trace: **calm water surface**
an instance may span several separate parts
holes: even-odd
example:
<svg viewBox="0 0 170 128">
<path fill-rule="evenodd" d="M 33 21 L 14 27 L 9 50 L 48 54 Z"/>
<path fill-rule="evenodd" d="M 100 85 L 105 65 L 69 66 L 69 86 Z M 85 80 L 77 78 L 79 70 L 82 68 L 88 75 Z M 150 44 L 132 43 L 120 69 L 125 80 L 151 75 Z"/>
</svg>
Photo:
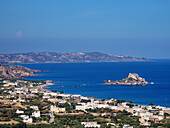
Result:
<svg viewBox="0 0 170 128">
<path fill-rule="evenodd" d="M 49 90 L 53 89 L 59 91 L 63 91 L 70 94 L 80 94 L 86 96 L 93 96 L 97 98 L 102 98 L 106 99 L 107 98 L 124 99 L 128 101 L 130 100 L 137 104 L 148 105 L 151 101 L 155 105 L 159 105 L 166 106 L 170 107 L 170 60 L 157 60 L 154 62 L 126 62 L 104 63 L 61 63 L 51 64 L 53 63 L 45 64 L 22 64 L 22 65 L 33 69 L 44 70 L 49 70 L 52 72 L 46 72 L 38 74 L 38 76 L 30 77 L 26 77 L 29 79 L 48 80 L 52 80 L 56 81 L 55 85 L 46 87 Z M 145 78 L 149 82 L 154 82 L 156 85 L 140 86 L 133 86 L 113 85 L 109 86 L 104 84 L 104 80 L 120 80 L 127 77 L 129 73 L 138 73 L 140 76 Z"/>
</svg>

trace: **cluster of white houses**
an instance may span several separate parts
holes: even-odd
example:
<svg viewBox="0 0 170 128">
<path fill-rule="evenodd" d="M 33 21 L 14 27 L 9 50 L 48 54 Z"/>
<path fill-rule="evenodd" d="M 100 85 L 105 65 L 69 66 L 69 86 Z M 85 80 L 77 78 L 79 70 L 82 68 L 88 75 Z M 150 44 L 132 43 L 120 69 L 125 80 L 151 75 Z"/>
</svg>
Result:
<svg viewBox="0 0 170 128">
<path fill-rule="evenodd" d="M 127 104 L 127 102 L 121 103 L 117 105 L 109 105 L 108 103 L 112 102 L 114 100 L 112 99 L 108 100 L 104 100 L 104 101 L 92 98 L 85 97 L 80 95 L 62 94 L 58 92 L 55 92 L 47 91 L 37 86 L 38 87 L 32 87 L 32 85 L 30 86 L 16 87 L 12 90 L 9 89 L 5 90 L 5 92 L 10 94 L 10 96 L 18 94 L 23 94 L 27 96 L 30 96 L 36 94 L 34 93 L 39 93 L 43 94 L 42 97 L 44 99 L 49 99 L 47 100 L 55 103 L 56 102 L 63 103 L 67 102 L 72 99 L 74 99 L 76 100 L 78 105 L 76 105 L 75 109 L 77 110 L 81 110 L 85 112 L 87 112 L 87 109 L 106 108 L 108 108 L 114 110 L 118 110 L 122 111 L 125 110 L 131 113 L 135 116 L 139 116 L 140 117 L 140 121 L 142 125 L 148 126 L 150 125 L 149 120 L 158 121 L 162 120 L 164 117 L 164 112 L 165 112 L 170 114 L 170 108 L 158 106 L 148 106 L 139 105 L 133 106 L 131 109 Z M 16 112 L 23 120 L 23 122 L 28 123 L 32 123 L 33 121 L 32 117 L 36 117 L 37 118 L 41 117 L 41 114 L 39 110 L 38 106 L 33 106 L 29 107 L 31 108 L 35 111 L 29 116 L 24 114 L 24 111 L 18 110 Z M 49 107 L 49 112 L 56 113 L 60 113 L 60 112 L 64 113 L 66 112 L 65 108 L 55 106 L 51 105 L 50 109 Z M 86 127 L 100 127 L 100 125 L 95 122 L 81 122 L 83 123 L 80 123 Z M 25 100 L 21 98 L 16 99 L 11 101 L 13 102 L 25 102 Z M 9 83 L 9 81 L 4 81 L 5 85 L 7 83 L 13 85 L 17 85 L 17 82 L 13 83 Z M 157 111 L 158 113 L 156 116 L 155 114 L 154 116 L 153 111 Z M 89 101 L 87 103 L 83 102 L 81 102 L 81 100 L 85 100 Z M 5 87 L 8 88 L 7 84 Z"/>
<path fill-rule="evenodd" d="M 131 113 L 135 116 L 139 116 L 140 118 L 141 125 L 148 126 L 150 125 L 149 120 L 151 120 L 155 122 L 159 122 L 160 120 L 164 119 L 164 112 L 170 113 L 170 109 L 165 107 L 155 106 L 154 110 L 152 106 L 143 106 L 141 105 L 135 106 L 131 108 L 130 107 L 125 104 L 127 104 L 126 102 L 119 104 L 116 106 L 112 106 L 107 104 L 106 102 L 102 104 L 98 101 L 94 101 L 94 99 L 92 99 L 91 102 L 83 103 L 78 103 L 80 104 L 76 106 L 76 110 L 81 110 L 85 112 L 86 112 L 86 110 L 90 109 L 103 108 L 107 108 L 111 109 L 118 110 L 122 111 L 125 110 Z M 155 114 L 154 116 L 153 111 L 157 111 L 158 113 L 156 116 Z"/>
<path fill-rule="evenodd" d="M 17 114 L 23 119 L 23 122 L 28 123 L 33 123 L 33 121 L 32 117 L 38 118 L 41 117 L 40 110 L 39 112 L 38 106 L 31 106 L 30 109 L 31 107 L 34 111 L 31 116 L 26 115 L 25 116 L 24 111 L 20 110 L 17 110 L 16 113 Z"/>
</svg>

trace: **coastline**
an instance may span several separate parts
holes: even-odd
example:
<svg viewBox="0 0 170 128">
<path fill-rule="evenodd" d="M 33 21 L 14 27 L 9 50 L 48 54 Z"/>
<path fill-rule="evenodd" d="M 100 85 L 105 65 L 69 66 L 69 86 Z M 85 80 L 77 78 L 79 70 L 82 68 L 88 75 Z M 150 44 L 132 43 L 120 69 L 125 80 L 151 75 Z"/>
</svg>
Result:
<svg viewBox="0 0 170 128">
<path fill-rule="evenodd" d="M 39 89 L 45 92 L 49 92 L 47 93 L 53 92 L 51 90 L 47 89 L 44 88 L 50 86 L 55 85 L 55 84 L 51 82 L 47 82 L 49 83 L 37 86 Z M 90 98 L 91 96 L 88 96 L 76 93 L 63 93 L 65 94 L 78 95 L 84 96 Z M 132 102 L 137 105 L 150 106 L 148 104 L 144 104 L 136 103 L 133 101 Z M 169 108 L 169 106 L 160 105 L 157 104 L 153 106 L 160 106 Z M 127 99 L 121 99 L 113 97 L 110 99 L 114 98 L 112 99 L 119 100 L 125 100 Z M 99 100 L 103 99 L 107 100 L 107 98 L 95 98 Z M 56 90 L 56 91 L 60 92 L 57 90 Z M 133 86 L 132 84 L 131 86 Z M 125 86 L 126 86 L 126 85 L 125 84 Z M 92 96 L 92 97 L 93 97 L 94 96 Z M 127 100 L 127 101 L 128 101 L 129 100 Z"/>
<path fill-rule="evenodd" d="M 53 85 L 55 85 L 55 84 L 51 82 L 48 82 L 45 84 L 37 86 L 39 89 L 47 92 L 52 92 L 50 91 L 51 90 L 45 89 L 45 87 Z"/>
<path fill-rule="evenodd" d="M 53 91 L 49 90 L 51 87 L 48 89 L 46 89 L 44 88 L 52 85 L 56 85 L 55 84 L 50 82 L 47 84 L 45 84 L 40 87 L 44 92 L 48 92 L 49 93 Z M 83 94 L 77 93 L 63 93 L 65 94 L 78 95 L 84 96 L 89 98 L 92 96 L 81 95 Z M 132 99 L 132 101 L 133 103 L 137 105 L 149 106 L 149 104 L 141 103 L 134 102 Z M 164 105 L 156 104 L 153 106 L 160 106 L 169 108 L 170 106 Z M 112 99 L 119 100 L 124 100 L 129 101 L 127 99 L 123 99 L 119 98 L 111 97 L 111 99 L 114 98 Z M 109 98 L 95 98 L 99 100 L 103 99 L 107 100 Z M 128 85 L 129 86 L 135 86 L 133 85 Z M 124 86 L 128 86 L 126 85 L 124 85 Z M 60 92 L 57 90 L 56 90 L 56 91 Z"/>
</svg>

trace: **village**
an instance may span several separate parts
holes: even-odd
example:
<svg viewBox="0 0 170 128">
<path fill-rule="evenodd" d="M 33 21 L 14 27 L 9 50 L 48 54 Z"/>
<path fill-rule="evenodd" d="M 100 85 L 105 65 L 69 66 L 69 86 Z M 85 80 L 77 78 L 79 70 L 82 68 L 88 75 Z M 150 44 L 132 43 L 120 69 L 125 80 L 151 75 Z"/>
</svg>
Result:
<svg viewBox="0 0 170 128">
<path fill-rule="evenodd" d="M 52 81 L 48 80 L 46 81 L 28 80 L 6 79 L 1 78 L 0 81 L 0 126 L 5 124 L 9 124 L 14 125 L 20 123 L 24 123 L 28 125 L 35 125 L 40 124 L 49 125 L 53 125 L 57 127 L 95 127 L 102 128 L 109 127 L 124 128 L 147 127 L 160 126 L 164 127 L 168 127 L 170 123 L 170 108 L 161 106 L 155 106 L 151 103 L 147 106 L 134 104 L 132 101 L 128 101 L 115 99 L 97 99 L 94 97 L 89 97 L 83 96 L 76 94 L 75 95 L 67 94 L 53 90 L 49 91 L 43 87 L 53 85 Z"/>
</svg>

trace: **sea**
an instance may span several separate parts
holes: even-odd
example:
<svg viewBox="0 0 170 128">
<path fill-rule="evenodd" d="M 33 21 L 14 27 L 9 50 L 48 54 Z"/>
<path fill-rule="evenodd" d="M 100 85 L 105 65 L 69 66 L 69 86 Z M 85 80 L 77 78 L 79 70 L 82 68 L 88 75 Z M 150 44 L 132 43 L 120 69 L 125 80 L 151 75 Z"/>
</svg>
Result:
<svg viewBox="0 0 170 128">
<path fill-rule="evenodd" d="M 131 101 L 136 104 L 144 105 L 148 105 L 149 103 L 153 103 L 154 105 L 158 105 L 168 107 L 170 107 L 170 60 L 154 60 L 151 62 L 114 62 L 92 63 L 51 63 L 29 64 L 19 64 L 29 68 L 34 69 L 45 71 L 51 71 L 47 72 L 37 73 L 37 76 L 33 76 L 27 77 L 24 79 L 39 80 L 51 80 L 55 81 L 54 85 L 45 87 L 50 90 L 62 91 L 67 94 L 79 94 L 83 96 L 88 96 L 88 97 L 92 96 L 99 99 L 108 99 L 112 98 L 117 99 L 122 99 L 127 101 Z M 127 77 L 129 73 L 136 73 L 150 83 L 151 82 L 156 83 L 152 85 L 142 86 L 138 86 L 116 85 L 105 85 L 103 80 L 120 80 Z"/>
</svg>

